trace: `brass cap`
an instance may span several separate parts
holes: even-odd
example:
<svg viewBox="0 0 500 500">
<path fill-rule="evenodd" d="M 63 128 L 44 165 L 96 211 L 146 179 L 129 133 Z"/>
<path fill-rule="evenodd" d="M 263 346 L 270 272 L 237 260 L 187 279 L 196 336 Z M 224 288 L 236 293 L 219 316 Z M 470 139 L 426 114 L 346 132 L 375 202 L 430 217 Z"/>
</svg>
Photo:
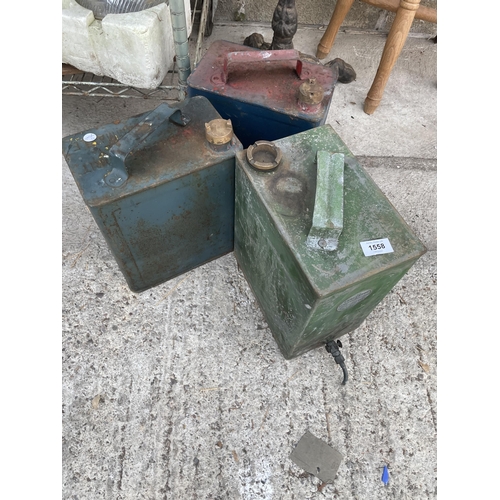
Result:
<svg viewBox="0 0 500 500">
<path fill-rule="evenodd" d="M 282 155 L 280 148 L 273 143 L 268 141 L 258 141 L 249 147 L 246 154 L 248 162 L 255 168 L 261 170 L 271 170 L 277 167 L 281 163 Z"/>
<path fill-rule="evenodd" d="M 217 145 L 221 145 L 229 143 L 232 139 L 233 135 L 233 132 L 231 120 L 219 119 L 215 119 L 205 124 L 206 138 L 209 143 Z"/>
<path fill-rule="evenodd" d="M 324 90 L 322 86 L 316 82 L 316 79 L 312 78 L 306 82 L 302 83 L 299 88 L 299 101 L 304 104 L 319 104 L 323 100 L 324 94 Z"/>
</svg>

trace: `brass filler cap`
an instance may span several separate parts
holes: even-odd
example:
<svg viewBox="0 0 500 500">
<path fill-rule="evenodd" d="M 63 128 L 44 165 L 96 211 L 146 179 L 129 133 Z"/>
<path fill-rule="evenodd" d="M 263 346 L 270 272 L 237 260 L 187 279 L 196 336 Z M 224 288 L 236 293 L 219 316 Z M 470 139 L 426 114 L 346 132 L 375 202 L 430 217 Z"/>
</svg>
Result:
<svg viewBox="0 0 500 500">
<path fill-rule="evenodd" d="M 233 135 L 233 130 L 231 120 L 219 119 L 215 119 L 205 124 L 206 138 L 209 143 L 217 145 L 221 145 L 229 143 L 232 139 Z"/>
<path fill-rule="evenodd" d="M 282 155 L 280 148 L 276 146 L 273 142 L 265 141 L 257 141 L 254 145 L 249 146 L 246 153 L 248 162 L 255 168 L 261 170 L 271 170 L 277 167 L 281 163 Z"/>
<path fill-rule="evenodd" d="M 312 78 L 306 82 L 302 83 L 299 88 L 299 101 L 304 104 L 311 104 L 309 105 L 319 104 L 323 100 L 324 94 L 324 90 L 322 86 L 316 82 L 316 79 Z"/>
</svg>

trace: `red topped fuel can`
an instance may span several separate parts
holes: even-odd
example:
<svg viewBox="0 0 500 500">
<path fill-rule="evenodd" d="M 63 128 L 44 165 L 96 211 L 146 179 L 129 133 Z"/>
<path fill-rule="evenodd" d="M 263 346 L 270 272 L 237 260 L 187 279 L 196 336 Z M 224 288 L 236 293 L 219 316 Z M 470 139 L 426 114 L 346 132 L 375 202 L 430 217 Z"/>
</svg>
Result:
<svg viewBox="0 0 500 500">
<path fill-rule="evenodd" d="M 338 76 L 338 69 L 302 60 L 298 50 L 261 50 L 225 41 L 218 41 L 213 43 L 187 80 L 189 96 L 201 95 L 207 97 L 222 117 L 232 121 L 234 132 L 245 149 L 259 140 L 273 141 L 325 124 Z"/>
</svg>

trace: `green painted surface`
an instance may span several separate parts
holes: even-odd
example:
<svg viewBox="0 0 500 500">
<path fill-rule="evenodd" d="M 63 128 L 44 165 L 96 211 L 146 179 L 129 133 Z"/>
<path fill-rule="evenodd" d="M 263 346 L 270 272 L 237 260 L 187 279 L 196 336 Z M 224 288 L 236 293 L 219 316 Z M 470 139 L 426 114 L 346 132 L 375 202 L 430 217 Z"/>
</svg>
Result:
<svg viewBox="0 0 500 500">
<path fill-rule="evenodd" d="M 274 142 L 282 150 L 283 160 L 274 171 L 257 171 L 247 163 L 245 152 L 237 153 L 235 219 L 235 255 L 259 303 L 268 324 L 285 358 L 290 359 L 321 345 L 328 339 L 339 337 L 357 328 L 426 250 L 422 244 L 330 126 L 326 125 Z M 312 248 L 305 242 L 312 226 L 317 186 L 317 151 L 344 154 L 344 166 L 343 227 L 336 250 L 329 251 Z M 394 252 L 365 257 L 360 242 L 388 238 Z"/>
<path fill-rule="evenodd" d="M 335 250 L 338 245 L 338 240 L 343 228 L 343 203 L 344 181 L 344 155 L 341 153 L 332 153 L 325 151 L 317 151 L 317 179 L 312 225 L 307 238 L 306 243 L 310 248 L 321 250 Z"/>
</svg>

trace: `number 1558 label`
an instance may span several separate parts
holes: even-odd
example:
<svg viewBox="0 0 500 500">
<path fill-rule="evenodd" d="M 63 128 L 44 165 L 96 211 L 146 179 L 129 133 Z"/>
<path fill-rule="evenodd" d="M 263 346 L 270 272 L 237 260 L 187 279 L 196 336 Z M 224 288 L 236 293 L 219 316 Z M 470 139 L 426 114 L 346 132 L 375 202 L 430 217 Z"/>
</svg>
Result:
<svg viewBox="0 0 500 500">
<path fill-rule="evenodd" d="M 382 239 L 372 240 L 370 241 L 360 242 L 363 252 L 365 256 L 371 256 L 380 254 L 391 253 L 394 251 L 387 237 Z"/>
</svg>

